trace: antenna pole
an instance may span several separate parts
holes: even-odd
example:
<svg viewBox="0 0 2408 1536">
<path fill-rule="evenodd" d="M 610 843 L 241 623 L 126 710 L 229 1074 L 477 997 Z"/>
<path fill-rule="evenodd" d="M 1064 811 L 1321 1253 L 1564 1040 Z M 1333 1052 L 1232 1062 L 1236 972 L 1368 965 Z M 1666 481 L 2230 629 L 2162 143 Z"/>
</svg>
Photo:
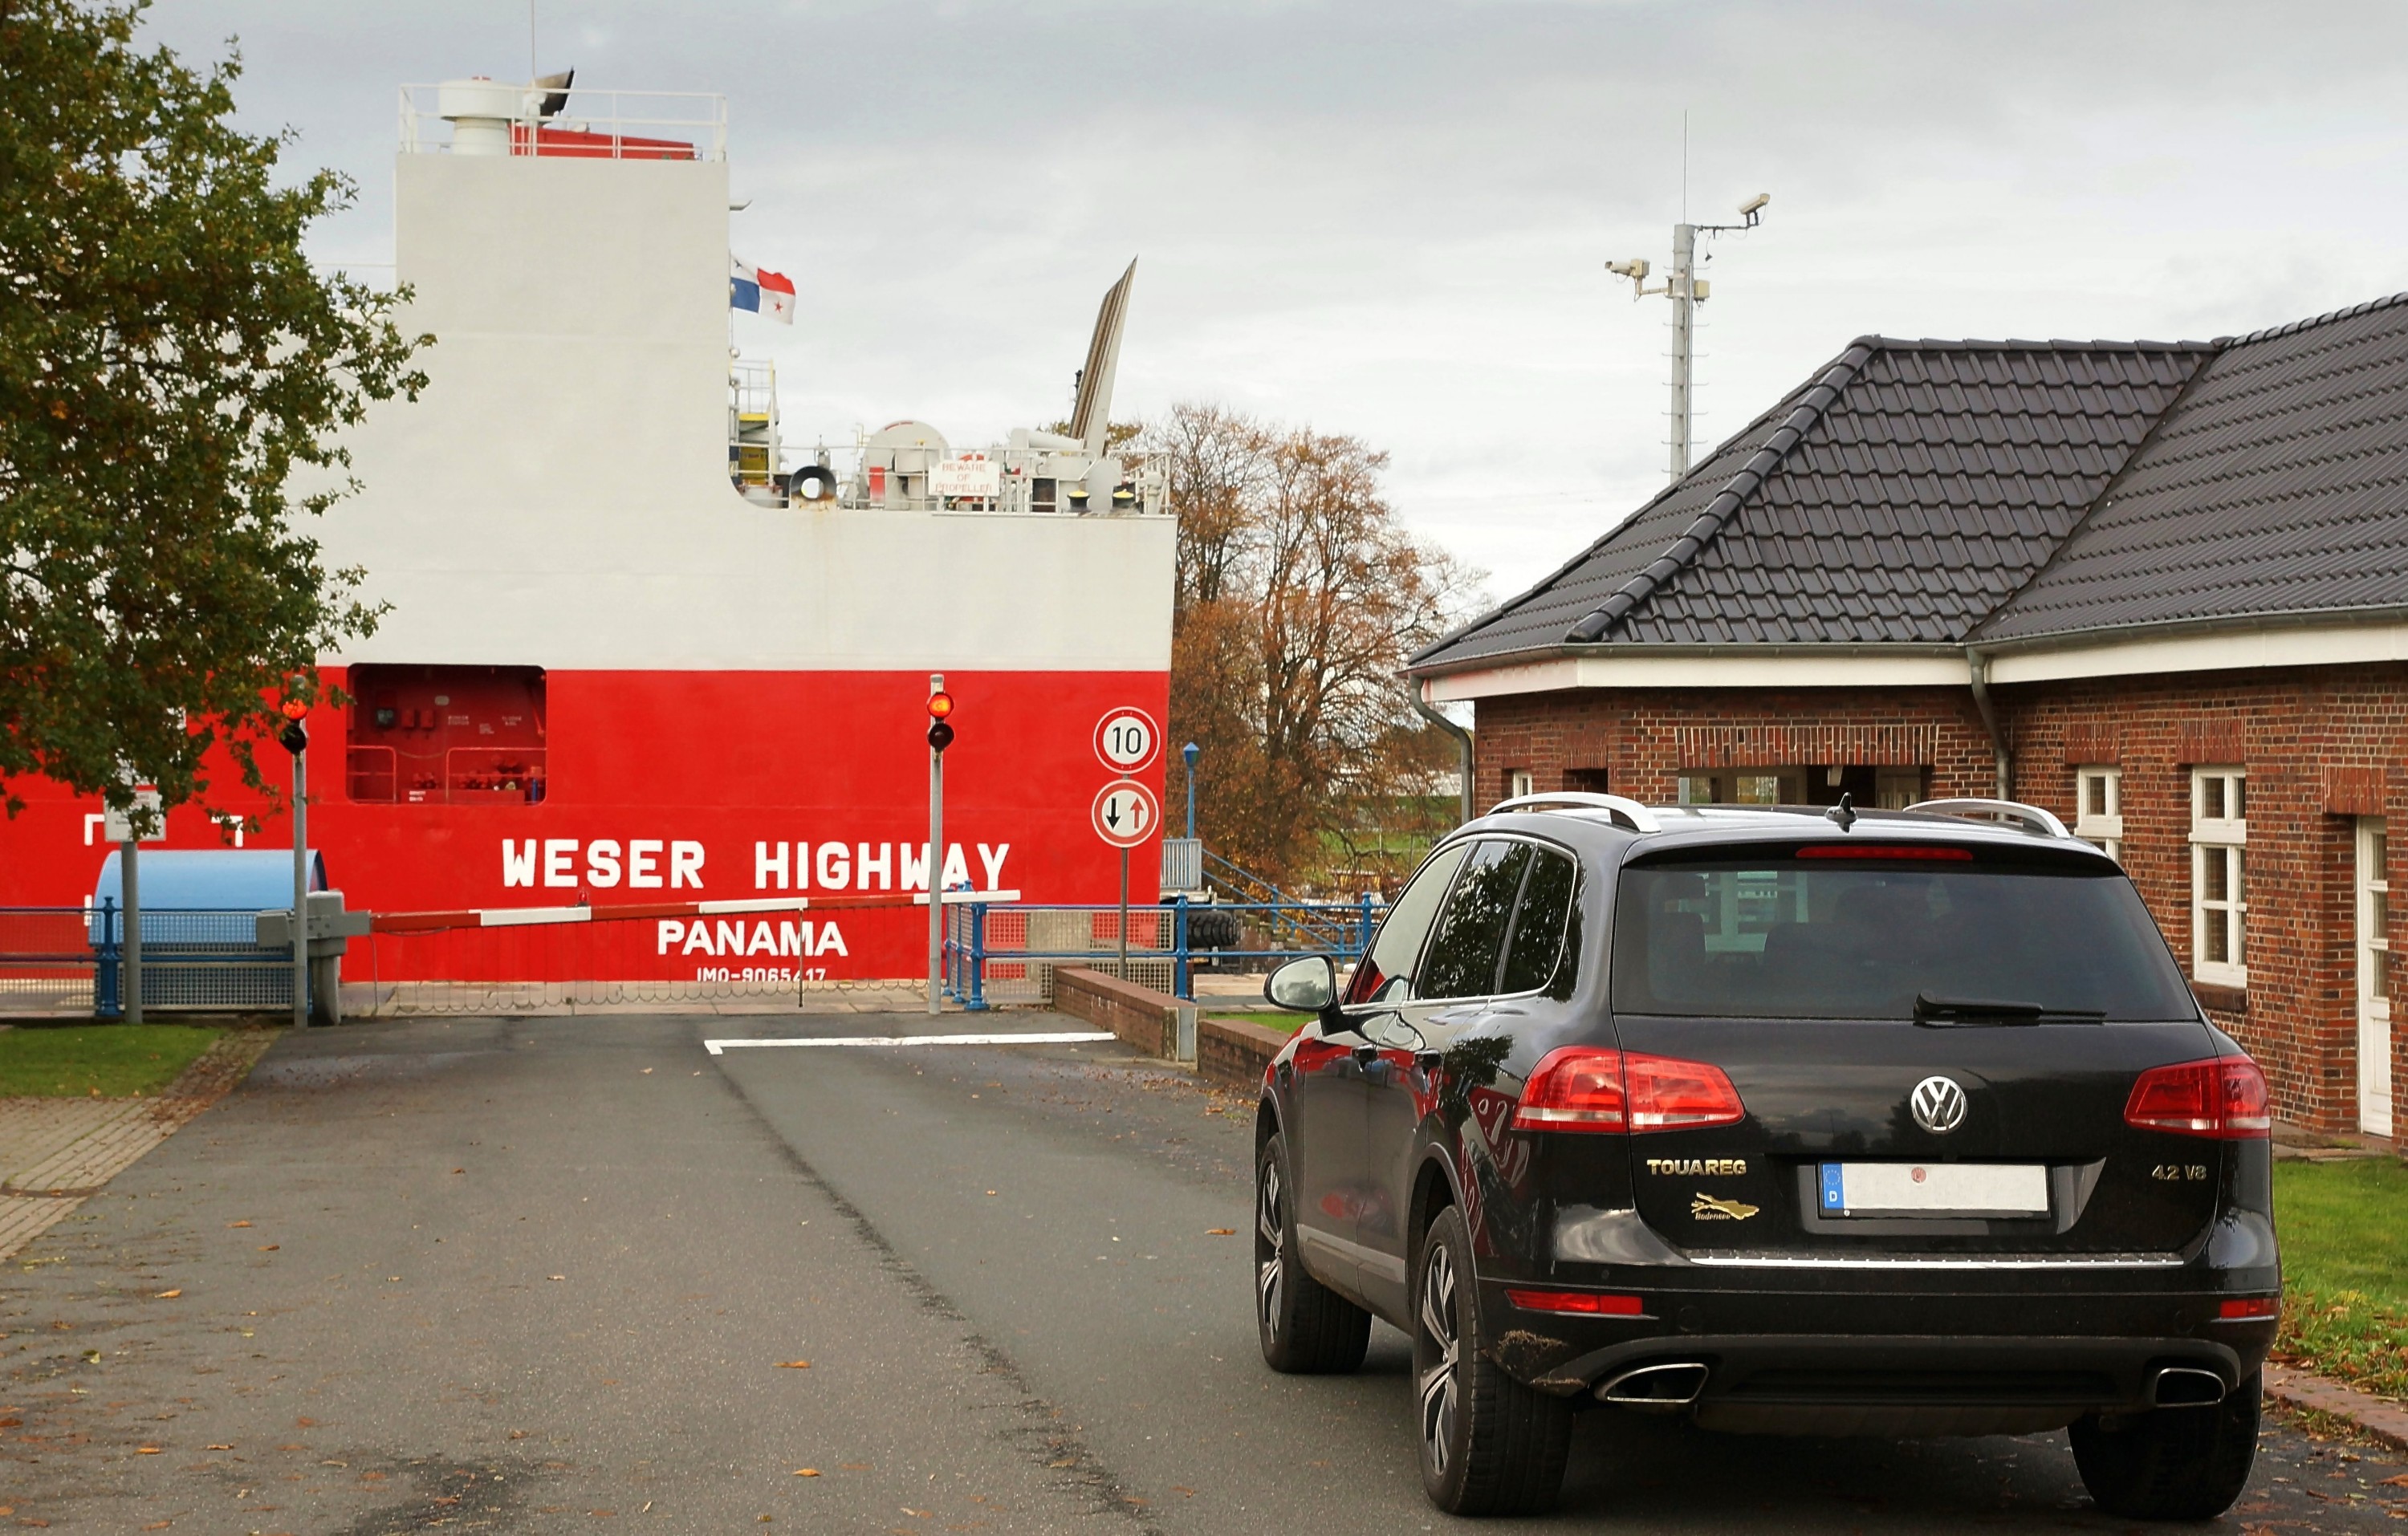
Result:
<svg viewBox="0 0 2408 1536">
<path fill-rule="evenodd" d="M 1672 267 L 1668 287 L 1673 313 L 1670 364 L 1670 475 L 1677 482 L 1689 470 L 1692 440 L 1691 380 L 1694 337 L 1694 259 L 1697 226 L 1685 222 L 1674 225 Z"/>
</svg>

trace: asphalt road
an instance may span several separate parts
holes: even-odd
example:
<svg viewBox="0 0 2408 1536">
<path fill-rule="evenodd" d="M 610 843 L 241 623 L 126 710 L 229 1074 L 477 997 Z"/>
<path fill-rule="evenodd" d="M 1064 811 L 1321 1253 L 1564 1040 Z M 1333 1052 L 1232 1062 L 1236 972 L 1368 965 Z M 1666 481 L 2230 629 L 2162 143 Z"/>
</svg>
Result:
<svg viewBox="0 0 2408 1536">
<path fill-rule="evenodd" d="M 421 1529 L 724 1531 L 786 1524 L 816 1531 L 1383 1532 L 1440 1528 L 1413 1473 L 1403 1338 L 1382 1329 L 1358 1377 L 1278 1378 L 1259 1364 L 1248 1303 L 1250 1110 L 1111 1045 L 746 1049 L 711 1056 L 702 1041 L 732 1035 L 920 1033 L 926 1019 L 814 1016 L 433 1021 L 349 1026 L 282 1040 L 250 1082 L 22 1254 L 0 1295 L 0 1522 L 68 1529 L 381 1533 Z M 1582 1419 L 1559 1528 L 1645 1531 L 2130 1529 L 2090 1513 L 2059 1435 L 1964 1442 L 1817 1442 L 1722 1437 L 1599 1411 Z M 2401 1460 L 2272 1428 L 2233 1530 L 2387 1529 L 2408 1512 Z M 989 1014 L 980 1027 L 1061 1028 L 1058 1017 Z"/>
</svg>

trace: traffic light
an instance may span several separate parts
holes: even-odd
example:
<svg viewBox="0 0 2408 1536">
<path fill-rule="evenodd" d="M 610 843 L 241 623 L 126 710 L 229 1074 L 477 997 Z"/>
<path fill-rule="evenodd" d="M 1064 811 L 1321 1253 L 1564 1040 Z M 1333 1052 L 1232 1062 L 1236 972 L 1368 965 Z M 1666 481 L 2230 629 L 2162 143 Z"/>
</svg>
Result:
<svg viewBox="0 0 2408 1536">
<path fill-rule="evenodd" d="M 927 732 L 927 740 L 933 751 L 941 754 L 953 741 L 956 733 L 948 721 L 955 704 L 950 693 L 939 689 L 931 694 L 927 702 L 927 710 L 932 721 Z"/>
<path fill-rule="evenodd" d="M 300 699 L 288 697 L 281 704 L 280 709 L 288 723 L 279 737 L 280 743 L 290 753 L 297 756 L 308 747 L 308 739 L 302 722 L 308 711 L 308 705 Z"/>
</svg>

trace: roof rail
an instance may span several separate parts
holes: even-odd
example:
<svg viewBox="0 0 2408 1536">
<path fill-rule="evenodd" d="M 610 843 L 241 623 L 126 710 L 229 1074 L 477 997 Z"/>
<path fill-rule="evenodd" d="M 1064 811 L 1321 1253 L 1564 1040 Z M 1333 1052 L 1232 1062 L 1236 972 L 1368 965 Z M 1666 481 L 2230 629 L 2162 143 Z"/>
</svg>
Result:
<svg viewBox="0 0 2408 1536">
<path fill-rule="evenodd" d="M 1907 811 L 1974 818 L 2004 818 L 2020 823 L 2029 832 L 2056 839 L 2069 839 L 2071 835 L 2062 822 L 2049 811 L 2026 803 L 1992 798 L 1969 797 L 1928 800 L 1905 807 Z"/>
<path fill-rule="evenodd" d="M 1551 806 L 1572 808 L 1607 810 L 1625 821 L 1632 830 L 1644 834 L 1659 833 L 1661 826 L 1651 809 L 1640 802 L 1622 797 L 1593 792 L 1559 791 L 1510 797 L 1495 804 L 1490 813 L 1514 810 L 1534 810 Z"/>
</svg>

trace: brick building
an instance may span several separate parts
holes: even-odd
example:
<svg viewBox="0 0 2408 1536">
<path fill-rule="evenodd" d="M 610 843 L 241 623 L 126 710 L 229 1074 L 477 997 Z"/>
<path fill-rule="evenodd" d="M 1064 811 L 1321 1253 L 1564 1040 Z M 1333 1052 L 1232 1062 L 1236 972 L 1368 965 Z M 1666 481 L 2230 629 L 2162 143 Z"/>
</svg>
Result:
<svg viewBox="0 0 2408 1536">
<path fill-rule="evenodd" d="M 2001 794 L 2051 808 L 2129 869 L 2214 1018 L 2266 1065 L 2284 1117 L 2315 1128 L 2392 1135 L 2391 1084 L 2408 1053 L 2388 1019 L 2388 825 L 2408 817 L 2408 294 L 2247 337 L 2194 344 L 1861 340 L 1547 580 L 1417 655 L 1410 668 L 1428 700 L 1474 700 L 1481 803 L 1526 789 L 1607 789 L 1654 801 L 1902 804 L 1935 796 Z"/>
</svg>

